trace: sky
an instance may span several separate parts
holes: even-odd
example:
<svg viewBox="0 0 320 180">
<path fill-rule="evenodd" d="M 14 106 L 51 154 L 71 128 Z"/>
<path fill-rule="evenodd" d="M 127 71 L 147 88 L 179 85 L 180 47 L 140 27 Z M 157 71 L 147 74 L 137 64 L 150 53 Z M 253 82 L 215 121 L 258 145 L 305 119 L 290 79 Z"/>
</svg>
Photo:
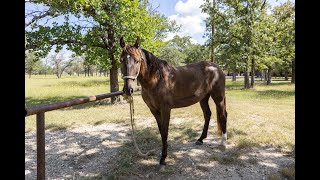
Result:
<svg viewBox="0 0 320 180">
<path fill-rule="evenodd" d="M 175 20 L 177 24 L 181 25 L 180 31 L 176 33 L 168 33 L 166 40 L 171 40 L 175 35 L 184 36 L 191 36 L 191 41 L 194 43 L 204 44 L 207 38 L 203 37 L 205 31 L 205 25 L 204 21 L 208 15 L 201 12 L 200 5 L 204 3 L 204 0 L 148 0 L 152 5 L 152 7 L 156 9 L 159 13 L 163 14 L 169 18 L 169 20 Z M 288 0 L 266 0 L 273 6 L 280 5 Z M 65 54 L 67 57 L 72 53 L 64 48 Z M 26 10 L 31 7 L 26 5 Z M 291 0 L 289 1 L 295 2 L 295 0 Z M 60 20 L 55 19 L 56 22 Z M 63 20 L 63 18 L 60 19 Z"/>
<path fill-rule="evenodd" d="M 173 38 L 177 34 L 181 36 L 191 36 L 194 43 L 204 44 L 206 40 L 203 36 L 205 32 L 205 25 L 204 21 L 208 15 L 201 12 L 200 6 L 205 1 L 201 0 L 150 0 L 154 8 L 158 7 L 157 10 L 161 13 L 165 15 L 171 20 L 175 20 L 181 27 L 180 32 L 173 34 L 174 33 L 169 33 L 166 40 Z M 280 5 L 288 0 L 266 0 L 273 6 Z M 290 0 L 293 2 L 295 0 Z"/>
</svg>

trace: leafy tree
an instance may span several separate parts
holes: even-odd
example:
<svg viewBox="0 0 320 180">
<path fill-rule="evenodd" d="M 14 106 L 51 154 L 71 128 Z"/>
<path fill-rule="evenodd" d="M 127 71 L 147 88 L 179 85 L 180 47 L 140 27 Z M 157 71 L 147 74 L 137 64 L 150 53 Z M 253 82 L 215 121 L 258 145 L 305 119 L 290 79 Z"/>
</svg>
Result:
<svg viewBox="0 0 320 180">
<path fill-rule="evenodd" d="M 206 19 L 207 33 L 206 35 L 211 38 L 207 45 L 216 47 L 218 51 L 223 51 L 221 52 L 215 52 L 223 59 L 220 59 L 226 63 L 231 63 L 228 68 L 233 67 L 234 72 L 238 65 L 243 68 L 245 78 L 244 85 L 245 88 L 250 88 L 249 81 L 249 76 L 250 64 L 251 62 L 252 77 L 254 77 L 256 48 L 257 46 L 255 39 L 254 25 L 259 22 L 262 10 L 265 9 L 266 4 L 266 0 L 242 0 L 238 1 L 220 0 L 214 1 L 213 3 L 208 0 L 202 5 L 202 10 L 208 13 L 209 17 Z M 213 22 L 215 25 L 215 33 L 209 30 Z M 224 53 L 231 53 L 234 55 L 225 56 Z M 253 83 L 251 83 L 251 87 L 253 87 Z"/>
<path fill-rule="evenodd" d="M 38 13 L 29 13 L 32 17 L 29 25 L 30 29 L 26 33 L 29 44 L 26 48 L 35 48 L 42 51 L 41 52 L 44 57 L 51 49 L 55 44 L 57 53 L 65 45 L 67 45 L 67 49 L 72 51 L 79 55 L 85 54 L 86 62 L 90 64 L 98 64 L 104 67 L 110 67 L 110 88 L 112 92 L 119 90 L 118 76 L 119 62 L 119 57 L 121 50 L 118 42 L 120 37 L 124 37 L 128 42 L 133 42 L 137 36 L 141 37 L 143 47 L 156 54 L 158 49 L 163 45 L 162 40 L 167 32 L 174 29 L 175 24 L 169 22 L 167 18 L 154 11 L 152 12 L 148 11 L 148 0 L 119 0 L 115 1 L 107 0 L 88 0 L 86 1 L 80 0 L 58 1 L 44 0 L 36 0 L 31 2 L 36 5 L 45 7 L 44 12 Z M 61 16 L 65 17 L 63 23 L 52 22 L 53 26 L 46 25 L 45 23 L 36 23 L 38 18 L 44 15 L 50 18 Z M 111 97 L 112 104 L 120 101 L 119 97 Z"/>
<path fill-rule="evenodd" d="M 256 58 L 261 65 L 260 67 L 265 70 L 267 70 L 267 84 L 271 84 L 272 74 L 274 70 L 281 72 L 285 75 L 286 81 L 288 75 L 291 71 L 290 67 L 294 68 L 294 53 L 295 49 L 294 40 L 294 32 L 295 34 L 294 25 L 294 4 L 288 1 L 281 5 L 274 7 L 271 14 L 269 14 L 265 11 L 262 12 L 259 23 L 256 29 L 256 44 L 257 54 Z M 292 80 L 294 83 L 294 71 L 292 71 L 293 76 Z"/>
<path fill-rule="evenodd" d="M 43 75 L 41 74 L 46 74 L 48 72 L 48 68 L 43 62 L 43 60 L 42 62 L 40 59 L 39 64 L 36 69 L 35 72 L 36 70 L 36 74 Z"/>
<path fill-rule="evenodd" d="M 277 56 L 281 61 L 279 64 L 281 68 L 282 72 L 283 70 L 286 75 L 284 76 L 287 77 L 287 74 L 292 73 L 292 77 L 291 82 L 295 84 L 295 6 L 292 2 L 288 0 L 288 1 L 280 5 L 275 7 L 272 12 L 272 15 L 276 21 L 275 24 L 276 24 L 277 46 Z"/>
<path fill-rule="evenodd" d="M 31 77 L 31 75 L 37 70 L 41 63 L 41 61 L 40 61 L 38 56 L 37 55 L 37 51 L 33 51 L 31 48 L 30 50 L 26 50 L 25 63 L 25 71 L 29 76 L 30 79 Z"/>
<path fill-rule="evenodd" d="M 70 68 L 72 72 L 74 72 L 79 76 L 80 74 L 83 70 L 84 57 L 82 56 L 73 56 L 75 57 L 71 57 L 74 59 L 72 63 Z"/>
<path fill-rule="evenodd" d="M 165 46 L 161 48 L 160 49 L 160 53 L 158 57 L 168 62 L 168 63 L 173 65 L 176 66 L 182 65 L 182 61 L 183 62 L 185 58 L 185 54 L 178 50 L 178 49 L 170 47 L 171 46 Z"/>
<path fill-rule="evenodd" d="M 51 55 L 51 59 L 50 59 L 52 64 L 54 67 L 56 76 L 58 77 L 56 78 L 61 78 L 62 75 L 66 68 L 70 67 L 71 66 L 73 61 L 75 60 L 72 58 L 68 60 L 65 60 L 64 56 L 63 58 L 63 54 L 55 53 L 57 54 Z"/>
<path fill-rule="evenodd" d="M 215 29 L 216 31 L 216 25 L 220 23 L 221 19 L 218 15 L 219 10 L 219 0 L 217 5 L 216 0 L 205 0 L 205 3 L 199 7 L 201 7 L 202 8 L 202 12 L 209 14 L 209 17 L 205 20 L 206 26 L 206 32 L 204 36 L 208 37 L 207 46 L 211 47 L 210 48 L 210 58 L 211 62 L 215 62 L 214 57 L 214 51 L 218 44 L 218 43 L 215 38 L 216 38 Z"/>
<path fill-rule="evenodd" d="M 175 35 L 169 42 L 169 46 L 172 48 L 174 48 L 178 50 L 183 53 L 184 51 L 190 47 L 192 43 L 191 42 L 191 37 L 189 36 L 179 37 L 181 36 Z"/>
<path fill-rule="evenodd" d="M 186 51 L 191 45 L 191 37 L 189 36 L 181 37 L 177 35 L 175 35 L 172 39 L 166 42 L 165 41 L 166 45 L 161 48 L 160 49 L 159 58 L 165 60 L 171 64 L 175 66 L 183 65 L 183 64 L 185 61 L 186 55 Z"/>
<path fill-rule="evenodd" d="M 186 64 L 195 63 L 195 62 L 204 61 L 208 61 L 210 59 L 210 55 L 209 48 L 206 47 L 206 46 L 198 44 L 191 44 L 185 51 L 186 56 L 185 61 Z"/>
<path fill-rule="evenodd" d="M 243 57 L 239 54 L 237 53 L 241 51 L 241 47 L 240 44 L 234 43 L 235 44 L 231 43 L 229 44 L 223 44 L 217 47 L 216 52 L 217 50 L 216 57 L 216 63 L 217 63 L 225 69 L 223 70 L 229 71 L 227 72 L 232 72 L 232 80 L 235 81 L 236 81 L 236 74 L 244 70 L 245 64 L 242 60 Z"/>
</svg>

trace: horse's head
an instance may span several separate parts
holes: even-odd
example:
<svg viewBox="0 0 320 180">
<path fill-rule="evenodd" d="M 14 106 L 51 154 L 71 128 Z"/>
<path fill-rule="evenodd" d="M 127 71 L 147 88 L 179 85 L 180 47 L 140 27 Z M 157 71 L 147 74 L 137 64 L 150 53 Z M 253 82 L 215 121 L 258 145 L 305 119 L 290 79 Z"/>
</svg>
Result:
<svg viewBox="0 0 320 180">
<path fill-rule="evenodd" d="M 134 89 L 135 83 L 134 83 L 137 78 L 138 78 L 140 71 L 141 64 L 143 60 L 143 54 L 140 48 L 140 38 L 138 37 L 134 45 L 127 44 L 127 46 L 122 36 L 120 40 L 120 45 L 122 48 L 122 53 L 120 58 L 121 66 L 122 77 L 124 80 L 124 88 L 123 90 L 125 94 L 130 95 L 132 94 Z"/>
</svg>

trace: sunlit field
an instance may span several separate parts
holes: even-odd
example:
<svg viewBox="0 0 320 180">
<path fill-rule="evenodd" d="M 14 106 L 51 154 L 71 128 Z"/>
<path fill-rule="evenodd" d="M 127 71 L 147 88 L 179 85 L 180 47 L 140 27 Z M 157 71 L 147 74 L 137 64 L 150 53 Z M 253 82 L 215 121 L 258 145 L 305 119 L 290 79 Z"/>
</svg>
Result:
<svg viewBox="0 0 320 180">
<path fill-rule="evenodd" d="M 227 127 L 229 141 L 236 143 L 240 147 L 245 147 L 271 145 L 276 147 L 283 151 L 291 151 L 294 147 L 295 137 L 294 133 L 295 125 L 295 86 L 289 82 L 279 78 L 273 80 L 272 85 L 267 86 L 264 82 L 257 79 L 255 88 L 247 90 L 243 89 L 243 79 L 238 79 L 234 82 L 227 78 L 226 94 L 228 117 Z M 108 77 L 100 76 L 87 77 L 67 76 L 58 79 L 54 76 L 34 76 L 29 79 L 26 75 L 26 107 L 62 101 L 74 98 L 96 95 L 110 92 Z M 99 101 L 48 112 L 45 113 L 45 125 L 46 129 L 58 130 L 76 127 L 80 125 L 87 124 L 96 125 L 104 123 L 130 123 L 129 105 L 125 101 L 115 105 L 110 105 L 110 99 L 107 99 Z M 180 130 L 181 128 L 174 124 L 170 124 L 169 131 L 169 140 L 177 140 L 183 142 L 189 138 L 197 138 L 200 134 L 195 133 L 202 130 L 204 120 L 200 106 L 198 103 L 191 106 L 172 110 L 171 118 L 181 118 L 192 119 L 183 123 L 185 131 Z M 148 108 L 142 100 L 140 92 L 134 92 L 135 114 L 136 119 L 153 119 L 152 115 Z M 26 131 L 34 131 L 36 127 L 35 114 L 25 118 L 26 127 Z M 210 107 L 212 112 L 211 123 L 215 126 L 209 129 L 209 133 L 216 133 L 216 115 L 214 102 L 210 100 Z M 147 132 L 158 134 L 158 130 L 154 119 L 154 126 Z M 123 85 L 121 78 L 119 78 L 121 90 Z"/>
</svg>

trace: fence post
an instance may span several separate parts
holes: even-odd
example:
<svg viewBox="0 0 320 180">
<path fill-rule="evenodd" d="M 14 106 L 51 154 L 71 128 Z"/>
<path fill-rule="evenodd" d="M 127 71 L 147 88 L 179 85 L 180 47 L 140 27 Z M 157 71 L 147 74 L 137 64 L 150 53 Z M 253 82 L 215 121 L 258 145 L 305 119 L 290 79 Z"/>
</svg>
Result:
<svg viewBox="0 0 320 180">
<path fill-rule="evenodd" d="M 36 114 L 36 118 L 37 134 L 37 180 L 44 180 L 45 178 L 45 138 L 44 117 L 45 112 L 40 112 Z"/>
</svg>

